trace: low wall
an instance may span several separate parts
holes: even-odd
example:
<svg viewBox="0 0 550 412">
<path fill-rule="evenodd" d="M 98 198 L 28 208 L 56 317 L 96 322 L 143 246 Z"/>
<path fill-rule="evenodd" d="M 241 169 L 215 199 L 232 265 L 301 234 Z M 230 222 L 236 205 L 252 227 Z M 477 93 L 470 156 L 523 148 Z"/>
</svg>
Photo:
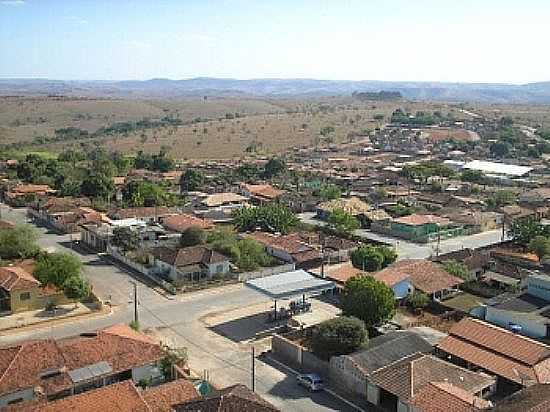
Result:
<svg viewBox="0 0 550 412">
<path fill-rule="evenodd" d="M 272 352 L 275 358 L 288 365 L 304 373 L 316 373 L 328 380 L 330 367 L 328 362 L 320 359 L 305 348 L 281 335 L 275 334 L 272 338 Z"/>
<path fill-rule="evenodd" d="M 272 267 L 264 268 L 260 270 L 256 271 L 242 273 L 238 275 L 238 280 L 241 282 L 245 282 L 252 279 L 260 278 L 277 274 L 293 271 L 295 270 L 295 266 L 292 262 L 288 264 L 286 264 Z"/>
<path fill-rule="evenodd" d="M 145 266 L 128 258 L 122 254 L 118 252 L 118 250 L 114 248 L 109 246 L 107 251 L 113 258 L 135 270 L 163 288 L 165 290 L 172 294 L 176 294 L 176 288 L 170 283 L 160 278 L 153 273 L 153 269 Z"/>
</svg>

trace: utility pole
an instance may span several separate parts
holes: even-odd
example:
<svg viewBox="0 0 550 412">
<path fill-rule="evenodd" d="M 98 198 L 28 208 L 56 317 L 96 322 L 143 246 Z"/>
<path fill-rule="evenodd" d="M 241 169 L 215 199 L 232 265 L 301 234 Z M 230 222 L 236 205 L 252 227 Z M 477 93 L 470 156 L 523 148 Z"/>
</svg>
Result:
<svg viewBox="0 0 550 412">
<path fill-rule="evenodd" d="M 255 392 L 255 348 L 253 345 L 251 348 L 251 381 L 252 391 Z"/>
<path fill-rule="evenodd" d="M 136 325 L 137 325 L 139 321 L 138 316 L 138 300 L 137 287 L 137 283 L 135 282 L 130 282 L 133 284 L 134 298 L 134 321 Z"/>
</svg>

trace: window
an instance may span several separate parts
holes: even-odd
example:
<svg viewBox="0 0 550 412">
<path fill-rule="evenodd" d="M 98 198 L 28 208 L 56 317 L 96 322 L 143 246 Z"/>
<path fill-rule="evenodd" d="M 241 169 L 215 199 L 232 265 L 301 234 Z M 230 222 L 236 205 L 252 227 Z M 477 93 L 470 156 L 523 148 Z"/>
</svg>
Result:
<svg viewBox="0 0 550 412">
<path fill-rule="evenodd" d="M 30 298 L 30 292 L 25 292 L 20 294 L 20 300 L 22 301 L 29 300 Z"/>
</svg>

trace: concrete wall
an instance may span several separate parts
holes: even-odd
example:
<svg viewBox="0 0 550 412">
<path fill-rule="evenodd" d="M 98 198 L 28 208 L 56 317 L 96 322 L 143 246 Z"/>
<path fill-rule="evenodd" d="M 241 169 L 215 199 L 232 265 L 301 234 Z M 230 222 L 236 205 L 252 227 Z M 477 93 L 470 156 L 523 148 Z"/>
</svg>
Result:
<svg viewBox="0 0 550 412">
<path fill-rule="evenodd" d="M 208 271 L 207 269 L 208 277 L 211 278 L 217 274 L 226 274 L 230 271 L 230 267 L 229 260 L 222 262 L 208 265 Z"/>
<path fill-rule="evenodd" d="M 542 316 L 535 314 L 528 314 L 517 312 L 496 309 L 490 306 L 488 306 L 486 310 L 485 319 L 486 321 L 509 330 L 510 323 L 522 326 L 521 334 L 524 335 L 535 338 L 542 338 L 546 336 L 546 323 L 548 323 L 548 319 Z"/>
<path fill-rule="evenodd" d="M 397 405 L 397 412 L 409 412 L 409 405 L 400 400 L 398 400 Z"/>
<path fill-rule="evenodd" d="M 264 268 L 260 270 L 251 272 L 247 272 L 239 274 L 238 279 L 241 282 L 245 282 L 252 279 L 265 277 L 277 274 L 289 272 L 295 270 L 295 266 L 292 262 L 288 264 L 275 266 L 273 267 Z"/>
<path fill-rule="evenodd" d="M 280 335 L 276 334 L 272 338 L 272 351 L 275 356 L 285 363 L 287 363 L 292 366 L 296 367 L 302 364 L 302 347 L 287 339 Z"/>
<path fill-rule="evenodd" d="M 11 313 L 18 313 L 27 311 L 44 309 L 49 302 L 51 302 L 56 305 L 67 304 L 72 302 L 72 300 L 67 299 L 61 290 L 59 293 L 48 295 L 42 295 L 40 287 L 32 288 L 33 289 L 11 291 L 10 296 Z M 21 299 L 28 293 L 29 295 L 29 299 Z"/>
<path fill-rule="evenodd" d="M 527 291 L 530 295 L 538 297 L 545 300 L 550 301 L 550 276 L 548 276 L 548 280 L 540 277 L 529 277 L 527 280 Z"/>
<path fill-rule="evenodd" d="M 368 390 L 367 381 L 363 373 L 356 366 L 356 365 L 349 356 L 344 355 L 332 357 L 330 361 L 329 374 L 331 382 L 333 382 L 341 388 L 352 393 L 364 396 L 368 396 Z"/>
<path fill-rule="evenodd" d="M 371 403 L 375 405 L 378 405 L 380 400 L 380 390 L 377 386 L 370 383 L 367 383 L 367 400 Z"/>
<path fill-rule="evenodd" d="M 19 400 L 24 401 L 30 400 L 34 399 L 34 392 L 33 388 L 29 388 L 11 393 L 0 396 L 0 407 L 6 406 L 11 402 Z"/>
</svg>

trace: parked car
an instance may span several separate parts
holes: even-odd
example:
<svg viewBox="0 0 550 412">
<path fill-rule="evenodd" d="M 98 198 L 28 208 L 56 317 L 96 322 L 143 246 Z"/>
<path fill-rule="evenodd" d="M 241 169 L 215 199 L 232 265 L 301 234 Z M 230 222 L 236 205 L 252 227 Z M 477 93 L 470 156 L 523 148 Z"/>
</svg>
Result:
<svg viewBox="0 0 550 412">
<path fill-rule="evenodd" d="M 298 384 L 303 386 L 307 388 L 311 391 L 318 391 L 323 389 L 323 382 L 320 376 L 316 374 L 302 374 L 297 376 L 297 380 Z"/>
</svg>

